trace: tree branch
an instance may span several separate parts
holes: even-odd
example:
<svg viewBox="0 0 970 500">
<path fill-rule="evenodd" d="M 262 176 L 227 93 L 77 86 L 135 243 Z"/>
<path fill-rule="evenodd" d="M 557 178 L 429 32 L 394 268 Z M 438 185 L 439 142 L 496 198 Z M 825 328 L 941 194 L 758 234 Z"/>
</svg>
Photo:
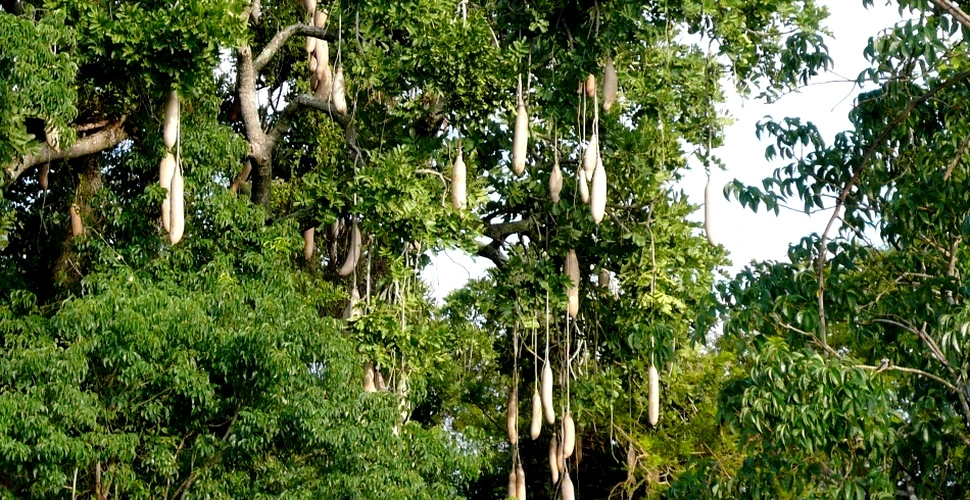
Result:
<svg viewBox="0 0 970 500">
<path fill-rule="evenodd" d="M 970 29 L 970 16 L 960 9 L 960 7 L 956 5 L 949 0 L 930 0 L 931 2 L 944 10 L 954 17 L 958 22 L 966 28 Z"/>
<path fill-rule="evenodd" d="M 320 99 L 308 94 L 301 94 L 290 101 L 280 114 L 279 118 L 274 125 L 266 135 L 268 149 L 272 149 L 276 142 L 292 125 L 292 121 L 295 114 L 299 109 L 304 107 L 319 110 L 327 114 L 335 121 L 340 124 L 342 128 L 346 129 L 349 124 L 349 118 L 336 112 L 332 105 L 327 101 Z"/>
<path fill-rule="evenodd" d="M 117 145 L 128 137 L 126 132 L 122 127 L 125 118 L 96 133 L 80 138 L 68 149 L 56 151 L 46 144 L 36 153 L 27 155 L 3 167 L 4 172 L 9 176 L 7 182 L 12 182 L 31 167 L 53 161 L 71 159 L 89 155 L 109 149 Z M 87 125 L 82 125 L 78 127 L 83 129 Z"/>
<path fill-rule="evenodd" d="M 896 116 L 868 147 L 860 161 L 858 167 L 843 188 L 836 203 L 832 214 L 821 237 L 818 262 L 818 291 L 817 296 L 819 320 L 819 335 L 823 345 L 827 345 L 827 337 L 824 298 L 824 273 L 829 235 L 835 221 L 839 219 L 846 200 L 852 188 L 858 181 L 862 173 L 868 165 L 877 148 L 885 141 L 896 127 L 917 107 L 932 98 L 941 91 L 965 80 L 970 77 L 970 71 L 959 74 L 939 85 L 908 105 L 906 109 Z M 946 0 L 931 0 L 938 4 L 944 3 L 949 4 Z"/>
<path fill-rule="evenodd" d="M 260 121 L 255 86 L 255 77 L 256 73 L 253 65 L 251 48 L 246 45 L 239 49 L 237 65 L 238 78 L 237 82 L 241 113 L 249 142 L 252 156 L 259 153 L 253 150 L 262 146 L 265 138 Z"/>
<path fill-rule="evenodd" d="M 957 386 L 942 378 L 936 375 L 922 370 L 898 366 L 890 364 L 886 364 L 885 366 L 855 365 L 859 368 L 878 372 L 887 370 L 915 374 L 930 379 L 939 383 L 956 394 L 961 404 L 965 420 L 965 426 L 970 426 L 970 404 L 964 394 Z"/>
<path fill-rule="evenodd" d="M 945 172 L 944 181 L 949 180 L 955 168 L 966 152 L 968 147 L 970 144 L 970 133 L 963 139 L 954 157 Z"/>
<path fill-rule="evenodd" d="M 275 55 L 292 36 L 309 36 L 330 41 L 334 41 L 334 35 L 325 28 L 319 28 L 304 24 L 293 24 L 278 32 L 263 49 L 256 58 L 253 63 L 254 71 L 258 73 L 266 66 Z"/>
</svg>

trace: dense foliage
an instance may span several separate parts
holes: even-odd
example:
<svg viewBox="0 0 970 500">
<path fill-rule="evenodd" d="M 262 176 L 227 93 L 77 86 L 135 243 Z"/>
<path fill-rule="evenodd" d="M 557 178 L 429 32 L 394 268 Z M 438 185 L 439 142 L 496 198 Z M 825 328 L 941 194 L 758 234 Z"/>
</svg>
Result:
<svg viewBox="0 0 970 500">
<path fill-rule="evenodd" d="M 756 263 L 731 281 L 715 282 L 727 252 L 706 241 L 677 182 L 687 168 L 719 168 L 724 85 L 767 100 L 805 83 L 829 66 L 821 25 L 826 12 L 812 0 L 636 2 L 465 2 L 437 0 L 321 2 L 316 20 L 301 0 L 47 1 L 0 0 L 0 495 L 6 498 L 267 498 L 504 498 L 510 469 L 523 465 L 530 498 L 555 498 L 546 452 L 566 413 L 577 423 L 577 446 L 565 469 L 581 498 L 938 498 L 966 497 L 970 419 L 963 247 L 970 207 L 966 192 L 966 62 L 962 38 L 970 19 L 949 2 L 901 2 L 917 16 L 874 39 L 867 53 L 874 68 L 859 77 L 881 85 L 858 100 L 849 130 L 828 145 L 813 126 L 795 119 L 764 122 L 759 131 L 775 139 L 768 152 L 788 163 L 760 188 L 728 186 L 742 204 L 773 208 L 797 199 L 809 210 L 833 206 L 842 224 L 792 246 L 789 262 Z M 494 268 L 436 305 L 417 276 L 435 252 L 460 249 L 492 261 Z M 185 235 L 174 246 L 158 218 L 172 184 L 159 183 L 159 163 L 166 154 L 177 155 L 185 186 Z M 608 182 L 605 218 L 597 224 L 582 198 L 584 149 L 595 132 Z M 554 371 L 556 423 L 529 440 L 531 398 L 546 358 Z M 346 79 L 346 112 L 309 76 L 307 38 Z M 513 173 L 513 131 L 520 100 L 529 114 L 525 174 Z M 600 86 L 589 96 L 582 87 L 589 73 L 601 81 L 608 60 L 616 66 L 620 98 L 606 111 Z M 178 141 L 165 147 L 163 109 L 172 90 L 182 102 Z M 452 164 L 461 153 L 468 170 L 466 208 L 451 206 Z M 577 316 L 567 315 L 566 254 L 574 248 L 579 264 Z M 661 373 L 660 420 L 651 426 L 649 367 Z M 505 420 L 510 390 L 518 393 L 517 444 L 507 441 Z M 552 201 L 548 184 L 555 168 L 564 172 L 561 199 Z M 360 231 L 360 259 L 343 264 Z M 885 245 L 866 239 L 876 229 Z"/>
</svg>

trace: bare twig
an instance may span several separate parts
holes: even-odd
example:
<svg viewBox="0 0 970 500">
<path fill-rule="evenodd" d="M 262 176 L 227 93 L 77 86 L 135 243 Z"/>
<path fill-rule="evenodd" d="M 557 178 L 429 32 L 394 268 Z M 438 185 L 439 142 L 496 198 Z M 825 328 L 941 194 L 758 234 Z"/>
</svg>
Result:
<svg viewBox="0 0 970 500">
<path fill-rule="evenodd" d="M 946 171 L 944 177 L 944 181 L 949 180 L 955 168 L 966 152 L 968 145 L 970 145 L 970 134 L 968 134 L 961 143 L 954 157 L 950 163 Z"/>
</svg>

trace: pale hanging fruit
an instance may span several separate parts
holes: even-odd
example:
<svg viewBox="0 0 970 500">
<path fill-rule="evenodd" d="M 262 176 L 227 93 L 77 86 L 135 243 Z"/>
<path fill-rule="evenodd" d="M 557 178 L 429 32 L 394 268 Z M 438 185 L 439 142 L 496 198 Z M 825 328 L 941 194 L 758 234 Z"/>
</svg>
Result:
<svg viewBox="0 0 970 500">
<path fill-rule="evenodd" d="M 523 175 L 525 168 L 529 134 L 528 125 L 528 114 L 524 103 L 518 103 L 514 129 L 512 167 L 516 176 Z"/>
<path fill-rule="evenodd" d="M 45 163 L 39 167 L 38 174 L 38 182 L 43 191 L 47 191 L 48 187 L 49 175 L 50 163 Z"/>
<path fill-rule="evenodd" d="M 558 203 L 560 200 L 560 196 L 563 184 L 563 175 L 560 167 L 558 161 L 553 164 L 553 168 L 550 176 L 549 185 L 550 197 L 554 203 Z"/>
<path fill-rule="evenodd" d="M 361 249 L 361 234 L 355 221 L 352 228 L 350 243 L 347 255 L 343 264 L 337 273 L 341 276 L 349 276 L 356 268 L 360 257 Z"/>
<path fill-rule="evenodd" d="M 594 75 L 591 72 L 587 77 L 585 83 L 585 90 L 588 97 L 594 97 L 596 90 L 596 80 Z"/>
<path fill-rule="evenodd" d="M 526 492 L 526 488 L 525 475 L 524 469 L 520 463 L 516 469 L 516 490 L 517 494 L 516 496 L 517 500 L 527 500 Z"/>
<path fill-rule="evenodd" d="M 648 375 L 649 383 L 649 395 L 648 418 L 651 426 L 656 426 L 659 419 L 659 400 L 660 396 L 659 379 L 659 374 L 655 366 L 652 363 L 649 367 Z"/>
<path fill-rule="evenodd" d="M 555 485 L 559 482 L 558 448 L 557 441 L 557 434 L 554 432 L 550 441 L 548 456 L 548 463 L 550 470 L 552 484 Z"/>
<path fill-rule="evenodd" d="M 579 188 L 581 201 L 584 203 L 589 203 L 590 197 L 589 188 L 587 182 L 586 176 L 582 168 L 577 169 L 576 181 Z"/>
<path fill-rule="evenodd" d="M 377 392 L 375 381 L 374 369 L 372 364 L 368 362 L 364 364 L 364 391 L 370 393 Z"/>
<path fill-rule="evenodd" d="M 580 276 L 578 259 L 574 249 L 570 249 L 567 255 L 565 267 L 566 267 L 566 273 L 572 283 L 567 290 L 568 306 L 568 314 L 573 318 L 577 317 L 579 306 L 579 288 Z"/>
<path fill-rule="evenodd" d="M 458 155 L 454 163 L 452 173 L 451 197 L 453 209 L 460 210 L 465 208 L 467 203 L 466 178 L 467 173 L 462 151 L 459 150 Z"/>
<path fill-rule="evenodd" d="M 610 272 L 605 268 L 601 268 L 598 274 L 598 285 L 602 288 L 608 290 L 610 283 L 611 279 Z"/>
<path fill-rule="evenodd" d="M 315 228 L 311 227 L 303 232 L 304 245 L 303 250 L 304 257 L 307 262 L 312 262 L 315 248 Z"/>
<path fill-rule="evenodd" d="M 375 370 L 375 374 L 376 384 L 378 391 L 387 391 L 387 386 L 383 377 L 382 373 L 379 369 Z"/>
<path fill-rule="evenodd" d="M 323 10 L 316 10 L 314 13 L 314 17 L 313 19 L 315 27 L 320 28 L 324 28 L 327 22 L 328 18 L 327 13 Z"/>
<path fill-rule="evenodd" d="M 351 321 L 358 319 L 362 314 L 362 313 L 359 307 L 359 303 L 361 298 L 358 290 L 355 286 L 351 291 L 350 296 L 342 314 L 342 320 Z"/>
<path fill-rule="evenodd" d="M 171 212 L 170 219 L 171 229 L 169 234 L 171 245 L 177 244 L 181 241 L 184 231 L 185 223 L 184 200 L 184 181 L 182 171 L 180 166 L 176 166 L 172 179 L 171 188 Z"/>
<path fill-rule="evenodd" d="M 568 472 L 564 472 L 562 481 L 561 486 L 561 500 L 575 500 L 575 496 L 574 487 L 569 475 Z"/>
<path fill-rule="evenodd" d="M 83 234 L 84 230 L 83 222 L 81 218 L 79 213 L 79 209 L 77 203 L 72 203 L 69 209 L 70 213 L 71 231 L 73 237 L 77 237 Z"/>
<path fill-rule="evenodd" d="M 317 62 L 315 73 L 317 84 L 315 91 L 315 97 L 330 101 L 332 95 L 334 78 L 332 70 L 329 61 L 329 43 L 324 40 L 317 40 L 314 56 Z"/>
<path fill-rule="evenodd" d="M 307 54 L 312 56 L 316 49 L 317 39 L 313 37 L 306 37 L 306 50 Z"/>
<path fill-rule="evenodd" d="M 591 185 L 590 200 L 590 207 L 592 218 L 597 225 L 604 219 L 607 197 L 607 178 L 604 166 L 601 158 L 597 158 L 595 171 L 594 171 Z"/>
<path fill-rule="evenodd" d="M 615 102 L 616 100 L 618 89 L 618 82 L 616 70 L 611 56 L 608 56 L 605 64 L 603 82 L 603 107 L 604 111 L 609 111 Z"/>
<path fill-rule="evenodd" d="M 171 192 L 173 176 L 177 167 L 177 162 L 173 153 L 166 153 L 160 164 L 159 171 L 159 184 L 166 190 L 166 194 L 162 204 L 162 221 L 163 227 L 167 232 L 171 232 Z"/>
<path fill-rule="evenodd" d="M 345 77 L 342 65 L 338 65 L 335 74 L 333 81 L 333 87 L 331 99 L 334 109 L 339 114 L 344 115 L 347 113 L 348 109 L 346 98 Z"/>
<path fill-rule="evenodd" d="M 543 413 L 546 421 L 550 425 L 555 423 L 555 412 L 553 404 L 553 374 L 550 362 L 547 354 L 544 361 L 541 377 L 541 401 L 543 409 Z"/>
<path fill-rule="evenodd" d="M 569 458 L 574 453 L 576 441 L 575 428 L 575 422 L 568 411 L 563 418 L 563 454 L 564 458 Z"/>
<path fill-rule="evenodd" d="M 708 178 L 705 188 L 704 197 L 704 219 L 705 235 L 710 245 L 715 246 L 719 245 L 712 231 L 713 222 L 712 217 L 711 192 L 712 188 L 710 175 Z"/>
<path fill-rule="evenodd" d="M 178 137 L 180 122 L 180 106 L 178 93 L 174 90 L 169 93 L 164 112 L 163 131 L 163 139 L 166 148 L 170 149 L 175 147 Z"/>
<path fill-rule="evenodd" d="M 591 136 L 584 153 L 583 162 L 583 172 L 584 170 L 586 181 L 591 180 L 595 170 L 599 156 L 598 134 L 594 132 Z"/>
<path fill-rule="evenodd" d="M 556 456 L 557 464 L 557 468 L 561 475 L 565 472 L 565 464 L 566 466 L 565 458 L 563 452 L 563 444 L 561 438 L 557 443 Z"/>
<path fill-rule="evenodd" d="M 542 420 L 542 408 L 541 397 L 538 389 L 536 388 L 533 395 L 532 402 L 532 407 L 530 431 L 530 436 L 533 441 L 538 438 L 541 432 Z"/>
<path fill-rule="evenodd" d="M 509 393 L 507 419 L 507 432 L 509 441 L 511 445 L 515 446 L 518 441 L 518 407 L 517 388 L 514 384 Z"/>
<path fill-rule="evenodd" d="M 511 473 L 510 471 L 507 495 L 508 499 L 509 498 L 517 499 L 517 475 L 515 469 Z"/>
</svg>

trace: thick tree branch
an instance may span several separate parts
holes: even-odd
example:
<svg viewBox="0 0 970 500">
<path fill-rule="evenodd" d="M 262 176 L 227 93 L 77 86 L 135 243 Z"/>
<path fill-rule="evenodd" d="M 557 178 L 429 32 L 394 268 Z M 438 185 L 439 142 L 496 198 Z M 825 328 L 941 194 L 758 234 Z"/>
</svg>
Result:
<svg viewBox="0 0 970 500">
<path fill-rule="evenodd" d="M 124 119 L 97 132 L 79 139 L 69 148 L 59 151 L 55 151 L 45 144 L 39 152 L 25 156 L 5 166 L 4 170 L 8 177 L 8 182 L 12 182 L 31 167 L 53 161 L 72 159 L 92 154 L 112 148 L 127 138 L 127 133 L 122 127 Z M 83 129 L 86 125 L 81 125 L 78 129 Z"/>
<path fill-rule="evenodd" d="M 958 22 L 966 28 L 970 29 L 970 16 L 960 9 L 961 8 L 949 0 L 930 0 L 931 2 L 944 10 L 954 17 Z"/>
<path fill-rule="evenodd" d="M 334 35 L 325 28 L 319 28 L 304 24 L 293 24 L 278 32 L 263 49 L 256 58 L 253 63 L 254 70 L 258 73 L 265 67 L 292 36 L 309 36 L 330 41 L 334 41 Z"/>
<path fill-rule="evenodd" d="M 492 224 L 485 224 L 489 231 L 484 235 L 494 240 L 503 241 L 509 235 L 528 232 L 534 226 L 534 222 L 530 217 L 522 220 L 511 222 Z"/>
<path fill-rule="evenodd" d="M 256 73 L 253 66 L 251 47 L 244 46 L 239 49 L 237 65 L 237 83 L 241 113 L 246 131 L 250 144 L 251 154 L 255 157 L 257 152 L 252 150 L 263 146 L 265 138 L 260 121 L 256 96 L 255 79 Z"/>
<path fill-rule="evenodd" d="M 868 165 L 877 148 L 886 141 L 894 129 L 905 120 L 914 109 L 932 98 L 940 92 L 970 78 L 970 72 L 963 72 L 937 86 L 911 103 L 900 113 L 887 126 L 876 138 L 865 151 L 855 171 L 843 188 L 837 200 L 832 214 L 821 237 L 817 270 L 818 276 L 818 288 L 817 295 L 819 322 L 819 335 L 823 345 L 827 345 L 827 338 L 824 296 L 825 287 L 824 276 L 824 271 L 827 254 L 827 245 L 830 233 L 835 221 L 841 217 L 841 212 L 851 190 L 858 181 L 862 173 Z M 945 0 L 931 0 L 937 3 L 950 3 Z"/>
<path fill-rule="evenodd" d="M 500 269 L 504 267 L 508 259 L 501 253 L 500 248 L 502 243 L 501 240 L 492 240 L 494 241 L 486 245 L 481 245 L 476 253 L 477 255 L 488 259 Z"/>
</svg>

